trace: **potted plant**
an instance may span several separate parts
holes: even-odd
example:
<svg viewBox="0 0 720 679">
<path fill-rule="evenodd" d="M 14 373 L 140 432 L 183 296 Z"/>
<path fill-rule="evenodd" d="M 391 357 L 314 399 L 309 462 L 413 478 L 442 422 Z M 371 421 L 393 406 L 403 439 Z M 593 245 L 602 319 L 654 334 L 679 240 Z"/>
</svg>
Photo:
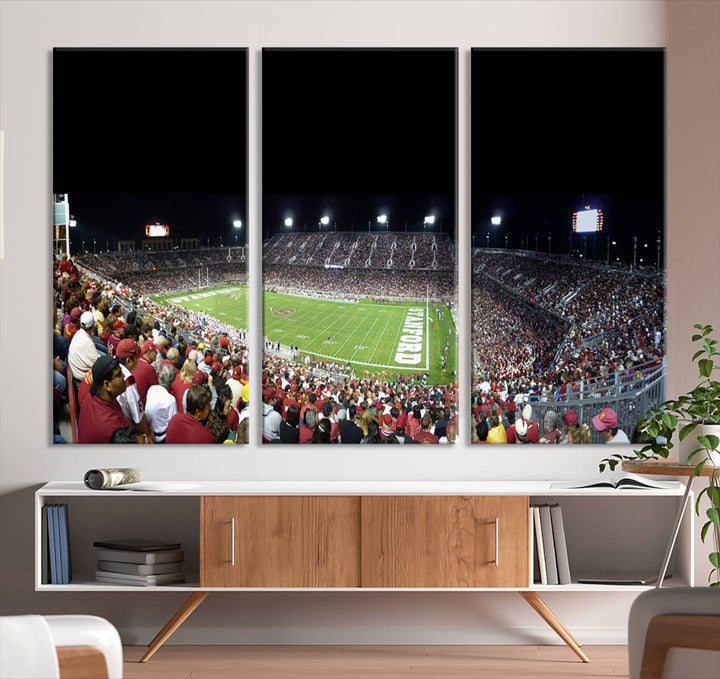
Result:
<svg viewBox="0 0 720 679">
<path fill-rule="evenodd" d="M 612 471 L 623 460 L 652 459 L 668 459 L 674 446 L 673 436 L 678 431 L 678 442 L 682 442 L 694 432 L 695 440 L 691 446 L 684 446 L 679 456 L 679 463 L 695 465 L 694 473 L 699 476 L 706 465 L 720 467 L 720 381 L 713 377 L 720 368 L 720 363 L 716 364 L 716 357 L 720 356 L 719 341 L 713 337 L 713 326 L 695 324 L 694 328 L 699 332 L 692 336 L 692 342 L 700 343 L 701 347 L 694 354 L 692 360 L 698 363 L 698 382 L 694 389 L 675 400 L 668 400 L 648 412 L 647 417 L 639 421 L 638 430 L 649 442 L 639 450 L 633 451 L 633 455 L 614 454 L 599 463 L 601 473 L 608 466 Z M 710 505 L 707 511 L 707 521 L 701 526 L 701 537 L 703 543 L 709 530 L 713 527 L 714 549 L 708 557 L 713 567 L 708 578 L 712 586 L 720 588 L 720 491 L 717 474 L 710 476 L 710 484 L 699 491 L 695 509 L 698 514 L 700 501 L 703 495 L 707 495 Z"/>
</svg>

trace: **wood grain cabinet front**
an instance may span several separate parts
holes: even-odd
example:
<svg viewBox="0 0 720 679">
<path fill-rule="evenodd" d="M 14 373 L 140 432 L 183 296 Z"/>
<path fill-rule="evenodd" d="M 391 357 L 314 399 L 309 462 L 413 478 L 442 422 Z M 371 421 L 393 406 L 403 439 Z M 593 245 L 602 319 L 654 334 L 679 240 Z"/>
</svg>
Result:
<svg viewBox="0 0 720 679">
<path fill-rule="evenodd" d="M 454 496 L 364 496 L 362 500 L 362 587 L 399 588 L 527 587 L 529 583 L 529 498 L 524 496 L 498 496 L 476 497 Z"/>
<path fill-rule="evenodd" d="M 201 498 L 201 529 L 200 578 L 202 587 L 360 587 L 360 520 L 361 498 L 351 496 L 205 496 Z"/>
</svg>

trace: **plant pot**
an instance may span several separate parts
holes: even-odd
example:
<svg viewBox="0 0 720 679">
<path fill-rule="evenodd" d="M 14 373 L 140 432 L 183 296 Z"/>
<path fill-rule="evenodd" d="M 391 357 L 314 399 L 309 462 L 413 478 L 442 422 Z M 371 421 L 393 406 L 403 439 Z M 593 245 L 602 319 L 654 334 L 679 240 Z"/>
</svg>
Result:
<svg viewBox="0 0 720 679">
<path fill-rule="evenodd" d="M 711 434 L 720 437 L 720 424 L 704 424 L 696 429 L 679 444 L 678 449 L 678 457 L 679 463 L 685 465 L 689 464 L 696 465 L 700 463 L 703 458 L 700 454 L 694 458 L 692 462 L 688 464 L 688 456 L 697 448 L 701 447 L 697 440 L 697 436 Z M 708 459 L 708 464 L 716 467 L 720 467 L 720 446 L 712 451 L 706 451 L 706 459 Z"/>
</svg>

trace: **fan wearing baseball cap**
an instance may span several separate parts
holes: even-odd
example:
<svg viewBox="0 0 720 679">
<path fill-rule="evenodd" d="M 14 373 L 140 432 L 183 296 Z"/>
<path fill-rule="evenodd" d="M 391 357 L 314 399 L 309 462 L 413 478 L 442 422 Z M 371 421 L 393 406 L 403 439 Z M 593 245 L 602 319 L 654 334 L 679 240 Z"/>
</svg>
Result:
<svg viewBox="0 0 720 679">
<path fill-rule="evenodd" d="M 611 408 L 604 408 L 602 411 L 592 418 L 592 423 L 595 429 L 599 434 L 604 443 L 631 443 L 625 432 L 618 427 L 618 420 L 616 412 Z"/>
<path fill-rule="evenodd" d="M 93 338 L 92 332 L 95 322 L 94 316 L 89 311 L 77 315 L 78 321 L 78 328 L 74 333 L 70 342 L 68 350 L 68 361 L 74 379 L 79 381 L 83 379 L 87 373 L 92 367 L 100 355 L 98 348 Z"/>
<path fill-rule="evenodd" d="M 111 436 L 116 430 L 127 426 L 131 424 L 125 416 L 116 398 L 123 393 L 126 387 L 119 361 L 104 354 L 98 358 L 92 367 L 92 383 L 88 397 L 84 401 L 80 413 L 78 425 L 78 443 L 109 443 Z"/>
<path fill-rule="evenodd" d="M 134 339 L 126 338 L 119 343 L 116 352 L 116 356 L 119 360 L 126 386 L 125 392 L 118 397 L 119 405 L 130 422 L 138 425 L 142 431 L 152 442 L 154 439 L 154 433 L 147 423 L 144 411 L 144 403 L 140 396 L 133 372 L 137 366 L 141 352 L 140 347 Z"/>
</svg>

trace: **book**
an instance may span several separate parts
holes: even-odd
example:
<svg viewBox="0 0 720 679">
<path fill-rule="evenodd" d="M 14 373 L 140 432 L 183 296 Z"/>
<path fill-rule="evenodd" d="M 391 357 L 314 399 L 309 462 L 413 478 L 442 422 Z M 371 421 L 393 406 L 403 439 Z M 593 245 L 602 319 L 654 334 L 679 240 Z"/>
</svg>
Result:
<svg viewBox="0 0 720 679">
<path fill-rule="evenodd" d="M 533 512 L 535 532 L 535 542 L 537 546 L 539 573 L 539 580 L 541 584 L 546 585 L 548 584 L 547 572 L 546 565 L 542 532 L 542 524 L 540 518 L 540 510 L 539 506 L 533 506 Z"/>
<path fill-rule="evenodd" d="M 95 580 L 97 581 L 115 584 L 126 584 L 140 586 L 148 586 L 182 582 L 186 581 L 185 580 L 184 572 L 152 575 L 139 575 L 111 573 L 105 571 L 97 570 L 95 573 Z"/>
<path fill-rule="evenodd" d="M 550 509 L 553 535 L 555 547 L 559 584 L 571 584 L 571 578 L 569 560 L 561 506 L 558 504 L 551 504 Z"/>
<path fill-rule="evenodd" d="M 180 561 L 154 564 L 139 564 L 102 560 L 98 561 L 97 570 L 121 574 L 144 575 L 151 575 L 183 572 L 183 567 L 184 561 Z"/>
<path fill-rule="evenodd" d="M 593 577 L 578 578 L 578 583 L 583 584 L 625 585 L 650 585 L 656 583 L 658 578 L 657 574 L 624 573 L 611 576 Z M 666 574 L 665 579 L 671 578 L 671 574 Z"/>
<path fill-rule="evenodd" d="M 161 541 L 145 539 L 129 538 L 131 539 L 121 539 L 105 541 L 97 541 L 93 542 L 93 546 L 99 548 L 115 549 L 129 551 L 146 552 L 150 552 L 170 550 L 176 550 L 182 547 L 181 543 L 173 543 Z"/>
<path fill-rule="evenodd" d="M 155 552 L 141 552 L 125 550 L 120 550 L 96 548 L 96 559 L 100 560 L 140 564 L 152 564 L 183 561 L 185 557 L 184 550 L 180 549 L 174 550 L 167 550 Z"/>
<path fill-rule="evenodd" d="M 48 584 L 50 580 L 49 547 L 48 518 L 48 506 L 44 504 L 41 508 L 41 580 L 42 584 Z"/>
<path fill-rule="evenodd" d="M 51 504 L 48 509 L 49 534 L 51 538 L 50 545 L 50 559 L 51 571 L 50 584 L 60 584 L 60 571 L 61 567 L 60 562 L 59 537 L 59 529 L 57 505 Z"/>
<path fill-rule="evenodd" d="M 628 475 L 613 479 L 602 479 L 583 481 L 553 482 L 549 488 L 554 489 L 613 488 L 618 490 L 649 489 L 677 489 L 681 485 L 677 482 L 657 481 L 634 475 Z"/>
<path fill-rule="evenodd" d="M 547 573 L 547 585 L 555 585 L 559 584 L 557 565 L 552 526 L 550 508 L 549 504 L 544 504 L 539 507 L 542 530 L 543 543 Z"/>
<path fill-rule="evenodd" d="M 69 584 L 72 577 L 70 553 L 69 534 L 68 507 L 66 504 L 60 504 L 58 508 L 59 536 L 61 573 L 60 584 Z"/>
<path fill-rule="evenodd" d="M 535 532 L 534 527 L 534 515 L 533 508 L 531 505 L 529 508 L 529 524 L 528 522 L 529 529 L 530 551 L 532 555 L 531 562 L 529 565 L 529 583 L 539 582 L 539 565 L 537 549 L 537 543 L 534 537 Z"/>
</svg>

